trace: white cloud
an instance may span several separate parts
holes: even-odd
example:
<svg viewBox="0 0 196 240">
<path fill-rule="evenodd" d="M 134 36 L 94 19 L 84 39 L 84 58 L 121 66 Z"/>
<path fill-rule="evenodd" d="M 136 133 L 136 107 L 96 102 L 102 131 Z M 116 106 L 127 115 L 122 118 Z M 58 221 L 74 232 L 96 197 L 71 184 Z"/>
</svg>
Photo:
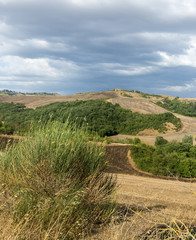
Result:
<svg viewBox="0 0 196 240">
<path fill-rule="evenodd" d="M 131 65 L 125 65 L 117 63 L 101 63 L 96 66 L 104 71 L 104 72 L 111 73 L 119 75 L 130 76 L 139 75 L 148 74 L 157 71 L 158 68 L 157 67 L 149 66 Z"/>
<path fill-rule="evenodd" d="M 9 80 L 5 81 L 1 80 L 2 79 L 0 76 L 0 85 L 2 85 L 5 87 L 0 89 L 4 89 L 6 87 L 12 87 L 14 83 L 15 87 L 16 86 L 31 87 L 37 87 L 41 85 L 43 85 L 46 83 L 43 81 L 36 81 L 38 80 L 32 81 L 19 81 L 15 80 L 13 83 L 13 79 L 11 77 L 10 80 L 12 81 L 7 81 Z"/>
<path fill-rule="evenodd" d="M 16 83 L 18 79 L 24 79 L 24 81 L 31 82 L 35 79 L 35 80 L 39 79 L 39 83 L 46 82 L 52 80 L 63 80 L 61 79 L 69 80 L 75 78 L 78 74 L 81 68 L 74 63 L 70 61 L 60 60 L 55 60 L 44 58 L 35 59 L 29 58 L 24 58 L 16 56 L 5 56 L 0 58 L 0 75 L 1 83 L 4 79 L 5 82 L 10 81 L 15 81 L 14 84 Z"/>
<path fill-rule="evenodd" d="M 181 66 L 185 66 L 196 67 L 196 42 L 195 37 L 191 37 L 193 38 L 189 41 L 189 46 L 186 50 L 185 48 L 182 54 L 172 54 L 165 52 L 159 51 L 156 53 L 161 59 L 161 61 L 156 63 L 157 65 L 169 67 Z"/>
<path fill-rule="evenodd" d="M 18 53 L 20 54 L 23 52 L 31 52 L 31 55 L 33 52 L 46 51 L 49 53 L 55 52 L 58 53 L 65 53 L 75 49 L 74 47 L 70 46 L 67 45 L 67 44 L 57 40 L 53 41 L 46 41 L 48 40 L 34 38 L 30 39 L 26 39 L 22 40 L 18 39 L 13 39 L 5 37 L 1 35 L 0 38 L 0 55 L 14 55 L 14 53 Z"/>
<path fill-rule="evenodd" d="M 158 89 L 161 90 L 165 91 L 178 92 L 192 91 L 196 90 L 196 79 L 192 79 L 194 80 L 190 83 L 185 83 L 184 85 L 180 86 L 179 85 L 173 86 L 168 86 L 164 88 Z"/>
</svg>

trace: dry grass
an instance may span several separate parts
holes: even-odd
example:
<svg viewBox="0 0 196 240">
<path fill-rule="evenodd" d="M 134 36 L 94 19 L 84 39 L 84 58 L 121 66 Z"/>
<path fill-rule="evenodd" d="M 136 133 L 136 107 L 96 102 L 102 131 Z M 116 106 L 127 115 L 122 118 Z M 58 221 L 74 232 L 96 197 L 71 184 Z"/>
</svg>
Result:
<svg viewBox="0 0 196 240">
<path fill-rule="evenodd" d="M 117 174 L 118 189 L 116 198 L 119 205 L 118 210 L 111 223 L 103 228 L 98 225 L 94 230 L 94 234 L 88 239 L 93 240 L 119 240 L 142 239 L 160 239 L 161 230 L 166 235 L 166 239 L 196 239 L 187 227 L 192 226 L 196 226 L 196 183 L 175 181 L 158 179 L 125 174 Z M 96 93 L 80 94 L 68 96 L 0 96 L 0 101 L 24 103 L 27 107 L 34 108 L 40 106 L 59 101 L 67 101 L 109 98 L 112 103 L 119 103 L 122 107 L 143 113 L 161 113 L 167 111 L 153 104 L 150 99 L 144 99 L 138 94 L 131 94 L 134 98 L 123 97 L 117 92 L 106 92 L 104 93 Z M 0 190 L 0 239 L 6 240 L 18 239 L 17 237 L 21 230 L 20 221 L 16 227 L 11 217 L 12 213 L 3 210 L 8 209 L 12 200 L 7 193 Z M 185 134 L 196 135 L 196 119 L 174 114 L 182 120 L 183 125 L 182 129 L 176 133 L 168 133 L 161 136 L 170 141 L 175 140 L 180 141 Z M 111 147 L 108 151 L 111 157 L 113 166 L 110 165 L 110 171 L 123 173 L 125 171 L 134 173 L 133 169 L 129 169 L 128 161 L 121 162 L 125 155 L 126 150 L 115 150 Z M 153 145 L 156 137 L 151 134 L 144 136 L 139 136 L 143 142 Z M 50 239 L 50 232 L 44 232 L 41 239 Z M 112 138 L 126 137 L 134 138 L 135 136 L 120 135 Z M 121 151 L 121 157 L 118 158 L 117 151 Z M 33 240 L 39 238 L 30 238 Z M 33 234 L 30 230 L 29 234 Z M 86 240 L 88 238 L 82 237 Z"/>
<path fill-rule="evenodd" d="M 11 96 L 5 95 L 0 95 L 0 102 L 6 102 L 21 103 L 25 105 L 26 105 L 27 108 L 34 108 L 42 106 L 47 105 L 54 102 L 62 102 L 80 100 L 88 100 L 101 99 L 114 98 L 118 96 L 118 94 L 117 93 L 108 91 L 109 92 L 89 93 L 83 93 L 79 94 L 62 96 L 60 95 L 32 95 L 28 96 L 20 95 Z"/>
<path fill-rule="evenodd" d="M 85 128 L 79 128 L 66 122 L 64 125 L 57 122 L 48 122 L 46 125 L 32 128 L 30 133 L 20 143 L 15 144 L 2 155 L 0 160 L 0 239 L 30 240 L 34 239 L 41 240 L 75 240 L 92 229 L 93 225 L 98 222 L 102 223 L 106 222 L 111 218 L 115 205 L 111 195 L 115 188 L 115 179 L 109 174 L 103 173 L 106 163 L 104 157 L 104 147 L 96 142 L 96 138 L 90 145 L 88 135 Z"/>
<path fill-rule="evenodd" d="M 196 239 L 195 233 L 191 232 L 190 228 L 196 225 L 196 183 L 185 183 L 177 181 L 162 180 L 158 179 L 156 180 L 137 176 L 133 176 L 121 174 L 117 174 L 117 181 L 119 185 L 117 195 L 117 200 L 119 204 L 118 210 L 109 226 L 108 226 L 103 229 L 98 229 L 88 240 L 100 240 L 104 239 L 113 240 L 135 240 L 144 239 L 148 240 L 153 239 Z"/>
</svg>

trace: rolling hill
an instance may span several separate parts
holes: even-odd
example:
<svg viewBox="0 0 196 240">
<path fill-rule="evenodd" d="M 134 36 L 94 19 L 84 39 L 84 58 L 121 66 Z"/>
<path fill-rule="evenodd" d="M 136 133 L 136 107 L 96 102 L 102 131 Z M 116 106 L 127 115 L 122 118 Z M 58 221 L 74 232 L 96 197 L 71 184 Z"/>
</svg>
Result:
<svg viewBox="0 0 196 240">
<path fill-rule="evenodd" d="M 78 100 L 86 101 L 89 100 L 104 99 L 104 100 L 113 104 L 119 104 L 122 108 L 130 110 L 133 112 L 136 112 L 144 114 L 162 114 L 170 111 L 164 108 L 157 105 L 157 102 L 163 101 L 166 98 L 172 100 L 176 98 L 169 96 L 155 95 L 142 93 L 138 91 L 115 90 L 114 91 L 84 93 L 72 95 L 63 96 L 59 95 L 23 95 L 19 94 L 15 95 L 0 95 L 0 102 L 17 103 L 24 104 L 27 108 L 31 108 L 35 109 L 38 107 L 46 106 L 46 105 L 57 102 L 70 102 Z M 190 134 L 196 137 L 196 119 L 191 117 L 183 116 L 177 113 L 173 113 L 176 117 L 180 119 L 182 123 L 181 129 L 176 132 L 172 124 L 167 124 L 167 131 L 163 134 L 153 129 L 147 129 L 139 132 L 137 135 L 143 142 L 153 145 L 155 141 L 157 134 L 162 136 L 169 141 L 175 140 L 180 142 L 185 134 Z M 113 139 L 122 138 L 132 138 L 132 135 L 125 135 L 121 134 L 113 137 Z M 189 102 L 195 100 L 193 99 L 180 99 L 178 100 Z"/>
</svg>

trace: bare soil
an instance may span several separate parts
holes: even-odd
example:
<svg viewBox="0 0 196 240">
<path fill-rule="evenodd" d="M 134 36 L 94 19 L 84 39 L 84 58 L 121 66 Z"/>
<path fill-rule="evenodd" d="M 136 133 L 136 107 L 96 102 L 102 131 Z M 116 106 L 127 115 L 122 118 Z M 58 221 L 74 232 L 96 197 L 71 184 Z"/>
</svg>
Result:
<svg viewBox="0 0 196 240">
<path fill-rule="evenodd" d="M 145 235 L 150 229 L 160 227 L 162 228 L 166 226 L 170 231 L 173 231 L 171 224 L 183 224 L 187 226 L 195 226 L 196 222 L 196 182 L 184 182 L 177 180 L 169 180 L 156 178 L 156 179 L 149 176 L 138 176 L 141 174 L 133 169 L 128 158 L 129 145 L 112 144 L 106 147 L 106 151 L 108 162 L 108 171 L 111 172 L 116 173 L 118 187 L 116 194 L 116 199 L 118 204 L 117 211 L 117 220 L 115 220 L 107 227 L 94 232 L 94 233 L 88 240 L 100 240 L 104 239 L 115 240 L 152 239 L 150 238 L 145 238 Z M 177 233 L 176 237 L 171 239 L 180 239 L 178 233 Z M 152 238 L 156 240 L 160 238 Z"/>
<path fill-rule="evenodd" d="M 133 98 L 123 97 L 119 95 L 117 98 L 114 98 L 110 99 L 110 102 L 114 104 L 118 104 L 123 108 L 131 110 L 134 112 L 137 112 L 145 114 L 159 114 L 163 113 L 168 112 L 168 111 L 152 103 L 151 100 L 143 98 Z"/>
<path fill-rule="evenodd" d="M 16 103 L 20 103 L 24 104 L 27 108 L 34 108 L 50 104 L 51 103 L 58 102 L 62 102 L 80 100 L 86 100 L 103 99 L 119 97 L 117 93 L 112 91 L 107 91 L 109 92 L 89 93 L 83 93 L 79 94 L 62 96 L 60 95 L 25 95 L 16 95 L 12 96 L 4 95 L 0 95 L 0 102 L 7 102 L 12 103 L 10 102 Z"/>
<path fill-rule="evenodd" d="M 181 179 L 165 177 L 158 177 L 148 173 L 138 170 L 131 162 L 130 154 L 129 149 L 129 145 L 110 144 L 106 148 L 106 157 L 108 161 L 108 167 L 107 172 L 117 173 L 117 181 L 119 185 L 117 192 L 118 198 L 118 202 L 122 204 L 130 204 L 128 205 L 138 204 L 144 207 L 162 206 L 161 210 L 161 214 L 162 214 L 180 219 L 183 221 L 196 224 L 196 179 L 187 179 L 185 183 L 185 179 Z"/>
</svg>

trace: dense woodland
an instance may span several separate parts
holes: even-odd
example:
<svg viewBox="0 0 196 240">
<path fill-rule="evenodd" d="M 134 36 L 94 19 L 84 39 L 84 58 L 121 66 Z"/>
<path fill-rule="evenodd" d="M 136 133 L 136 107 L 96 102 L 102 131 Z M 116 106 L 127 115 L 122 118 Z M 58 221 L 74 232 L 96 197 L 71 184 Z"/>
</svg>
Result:
<svg viewBox="0 0 196 240">
<path fill-rule="evenodd" d="M 165 123 L 170 122 L 174 124 L 177 131 L 181 126 L 181 121 L 171 113 L 157 114 L 146 114 L 134 113 L 130 110 L 123 109 L 118 104 L 114 105 L 103 100 L 90 100 L 88 101 L 79 101 L 55 103 L 34 109 L 26 109 L 24 105 L 20 104 L 6 103 L 0 103 L 0 118 L 1 122 L 0 129 L 0 133 L 4 133 L 8 134 L 19 133 L 21 134 L 29 128 L 31 122 L 40 122 L 38 121 L 47 122 L 49 119 L 61 122 L 65 122 L 69 118 L 70 121 L 75 122 L 80 126 L 85 124 L 90 132 L 95 132 L 102 136 L 111 136 L 120 133 L 136 135 L 139 132 L 145 129 L 155 129 L 162 133 L 166 131 Z"/>
<path fill-rule="evenodd" d="M 189 103 L 181 101 L 180 101 L 177 96 L 175 99 L 171 100 L 167 98 L 163 99 L 163 101 L 161 101 L 157 102 L 157 105 L 162 107 L 172 112 L 181 114 L 182 115 L 193 117 L 196 117 L 196 102 L 189 102 Z"/>
</svg>

